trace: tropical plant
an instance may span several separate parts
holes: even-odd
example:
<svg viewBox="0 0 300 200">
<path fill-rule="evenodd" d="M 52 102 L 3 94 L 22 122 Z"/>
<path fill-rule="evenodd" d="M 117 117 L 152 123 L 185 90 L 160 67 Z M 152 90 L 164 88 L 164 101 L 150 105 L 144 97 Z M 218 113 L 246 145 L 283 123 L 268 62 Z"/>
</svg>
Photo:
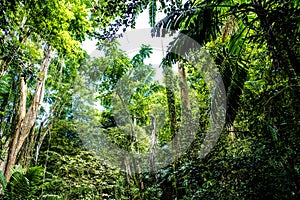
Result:
<svg viewBox="0 0 300 200">
<path fill-rule="evenodd" d="M 12 176 L 9 182 L 8 182 L 3 194 L 3 199 L 8 199 L 6 200 L 15 199 L 38 199 L 39 195 L 38 191 L 40 190 L 40 186 L 41 186 L 44 173 L 44 169 L 41 167 L 32 167 L 27 170 L 27 171 L 17 164 L 11 171 L 12 175 Z"/>
</svg>

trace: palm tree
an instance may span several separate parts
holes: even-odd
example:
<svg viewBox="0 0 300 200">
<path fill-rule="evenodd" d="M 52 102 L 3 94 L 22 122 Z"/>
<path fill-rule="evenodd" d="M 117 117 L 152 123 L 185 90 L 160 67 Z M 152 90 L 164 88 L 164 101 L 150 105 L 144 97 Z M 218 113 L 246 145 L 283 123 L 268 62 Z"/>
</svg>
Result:
<svg viewBox="0 0 300 200">
<path fill-rule="evenodd" d="M 187 2 L 180 8 L 170 11 L 166 17 L 156 24 L 156 26 L 153 30 L 154 35 L 166 34 L 164 30 L 161 32 L 162 28 L 169 31 L 179 31 L 197 41 L 200 45 L 204 45 L 221 37 L 225 44 L 215 57 L 215 61 L 222 75 L 227 95 L 227 100 L 228 106 L 226 120 L 227 125 L 232 125 L 238 110 L 239 104 L 239 97 L 242 93 L 244 84 L 247 79 L 247 71 L 251 65 L 249 63 L 252 55 L 245 55 L 243 52 L 249 43 L 253 43 L 266 45 L 272 61 L 273 70 L 270 70 L 281 76 L 287 76 L 291 81 L 300 76 L 299 26 L 300 18 L 299 19 L 300 6 L 299 2 L 288 1 L 248 0 L 242 0 L 237 3 L 233 1 L 209 0 L 196 0 Z M 178 37 L 173 43 L 173 48 L 184 48 L 183 38 Z M 165 57 L 173 63 L 181 58 L 177 55 L 170 53 Z M 191 49 L 184 49 L 187 51 Z"/>
</svg>

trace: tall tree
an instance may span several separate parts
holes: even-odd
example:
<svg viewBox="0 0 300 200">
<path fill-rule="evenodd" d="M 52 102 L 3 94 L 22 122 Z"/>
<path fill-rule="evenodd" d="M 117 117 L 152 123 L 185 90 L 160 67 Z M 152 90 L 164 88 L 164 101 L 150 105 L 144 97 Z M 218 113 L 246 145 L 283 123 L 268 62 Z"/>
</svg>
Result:
<svg viewBox="0 0 300 200">
<path fill-rule="evenodd" d="M 59 57 L 64 62 L 57 71 L 67 72 L 62 76 L 71 76 L 80 61 L 85 55 L 83 50 L 81 50 L 80 43 L 87 37 L 94 37 L 96 32 L 101 32 L 110 22 L 116 18 L 113 13 L 117 15 L 128 11 L 127 6 L 123 3 L 110 3 L 102 1 L 80 1 L 74 0 L 52 1 L 35 1 L 37 0 L 21 1 L 0 1 L 2 15 L 0 16 L 1 36 L 0 43 L 1 47 L 0 68 L 0 80 L 7 81 L 4 86 L 7 88 L 11 87 L 10 91 L 2 91 L 0 100 L 1 102 L 1 131 L 4 143 L 2 147 L 2 161 L 0 167 L 8 180 L 10 176 L 9 170 L 15 163 L 22 147 L 29 134 L 34 131 L 35 125 L 39 123 L 39 115 L 44 99 L 45 91 L 54 94 L 58 88 L 46 88 L 45 81 L 49 78 L 48 73 L 49 67 L 53 59 Z M 119 10 L 115 7 L 124 7 L 124 9 Z M 71 64 L 71 60 L 76 61 Z"/>
</svg>

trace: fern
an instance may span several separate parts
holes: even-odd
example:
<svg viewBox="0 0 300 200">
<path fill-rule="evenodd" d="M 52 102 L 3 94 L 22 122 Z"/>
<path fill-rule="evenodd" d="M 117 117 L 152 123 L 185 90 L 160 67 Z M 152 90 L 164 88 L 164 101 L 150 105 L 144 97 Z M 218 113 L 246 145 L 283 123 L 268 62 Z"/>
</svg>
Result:
<svg viewBox="0 0 300 200">
<path fill-rule="evenodd" d="M 4 175 L 2 171 L 0 171 L 0 178 L 1 182 L 0 182 L 2 189 L 1 187 L 0 193 L 3 193 L 7 185 L 7 182 Z"/>
</svg>

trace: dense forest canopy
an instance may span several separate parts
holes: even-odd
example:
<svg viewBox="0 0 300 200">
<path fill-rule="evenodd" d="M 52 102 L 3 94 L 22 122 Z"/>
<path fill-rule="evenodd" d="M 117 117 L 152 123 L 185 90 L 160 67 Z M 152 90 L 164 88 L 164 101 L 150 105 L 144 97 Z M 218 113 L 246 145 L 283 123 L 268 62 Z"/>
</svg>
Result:
<svg viewBox="0 0 300 200">
<path fill-rule="evenodd" d="M 0 199 L 203 199 L 300 199 L 300 189 L 300 4 L 299 0 L 189 0 L 185 1 L 145 0 L 106 1 L 102 0 L 0 0 L 0 158 Z M 149 12 L 149 30 L 138 37 L 172 38 L 159 61 L 159 67 L 146 62 L 156 50 L 146 42 L 139 45 L 133 56 L 124 50 L 118 39 L 134 33 L 137 17 L 144 11 Z M 97 49 L 103 53 L 91 57 L 81 45 L 88 39 L 97 42 Z M 165 18 L 157 20 L 158 13 L 165 13 Z M 161 71 L 161 75 L 157 80 L 157 70 Z"/>
</svg>

